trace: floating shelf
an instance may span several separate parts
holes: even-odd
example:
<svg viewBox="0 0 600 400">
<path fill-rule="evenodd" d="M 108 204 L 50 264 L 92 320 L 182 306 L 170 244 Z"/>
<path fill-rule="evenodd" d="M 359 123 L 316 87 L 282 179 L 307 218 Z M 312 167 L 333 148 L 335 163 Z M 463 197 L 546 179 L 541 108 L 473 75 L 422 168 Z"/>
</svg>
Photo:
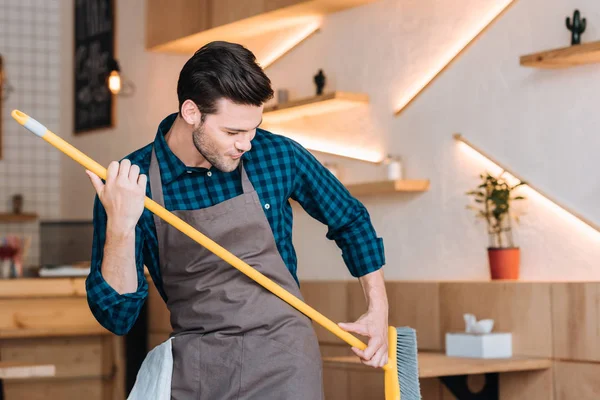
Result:
<svg viewBox="0 0 600 400">
<path fill-rule="evenodd" d="M 23 223 L 36 221 L 38 218 L 38 214 L 28 213 L 17 214 L 11 213 L 0 213 L 0 223 Z"/>
<path fill-rule="evenodd" d="M 360 196 L 371 195 L 386 194 L 398 192 L 424 192 L 429 190 L 430 186 L 430 180 L 389 180 L 387 181 L 381 181 L 346 185 L 347 188 L 353 196 Z"/>
<path fill-rule="evenodd" d="M 369 104 L 369 98 L 367 94 L 335 91 L 318 96 L 300 99 L 286 103 L 276 105 L 265 108 L 263 112 L 263 123 L 268 124 L 275 124 L 289 120 L 329 113 L 350 109 L 359 106 Z"/>
<path fill-rule="evenodd" d="M 520 57 L 520 64 L 527 67 L 544 68 L 549 69 L 564 68 L 595 63 L 600 63 L 600 41 L 598 41 L 551 50 L 523 56 Z"/>
</svg>

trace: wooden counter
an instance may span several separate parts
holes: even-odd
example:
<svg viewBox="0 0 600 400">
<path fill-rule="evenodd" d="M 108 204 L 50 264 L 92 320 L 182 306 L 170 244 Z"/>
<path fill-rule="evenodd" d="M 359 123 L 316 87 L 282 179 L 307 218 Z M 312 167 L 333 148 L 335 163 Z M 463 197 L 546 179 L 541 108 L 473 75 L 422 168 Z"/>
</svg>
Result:
<svg viewBox="0 0 600 400">
<path fill-rule="evenodd" d="M 123 339 L 104 329 L 93 316 L 87 303 L 85 285 L 85 278 L 26 278 L 0 281 L 0 363 L 5 363 L 53 366 L 54 372 L 52 377 L 30 377 L 23 379 L 4 381 L 4 400 L 58 398 L 62 399 L 81 398 L 88 400 L 124 399 L 124 360 Z"/>
<path fill-rule="evenodd" d="M 552 360 L 547 359 L 524 357 L 515 357 L 504 359 L 482 359 L 468 358 L 448 357 L 444 353 L 428 352 L 419 352 L 418 356 L 419 370 L 419 378 L 430 378 L 446 376 L 467 375 L 524 371 L 542 370 L 552 368 Z M 369 368 L 361 363 L 357 357 L 323 357 L 324 365 L 332 367 L 349 368 Z"/>
</svg>

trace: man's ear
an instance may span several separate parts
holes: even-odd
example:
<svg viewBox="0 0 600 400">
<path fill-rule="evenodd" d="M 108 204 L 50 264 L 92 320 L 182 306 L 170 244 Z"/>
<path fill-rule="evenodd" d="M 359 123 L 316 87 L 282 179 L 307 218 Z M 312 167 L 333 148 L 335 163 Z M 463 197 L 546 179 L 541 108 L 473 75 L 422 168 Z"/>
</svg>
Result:
<svg viewBox="0 0 600 400">
<path fill-rule="evenodd" d="M 181 114 L 183 119 L 190 125 L 196 127 L 200 125 L 201 121 L 201 114 L 197 106 L 193 101 L 189 99 L 184 101 L 181 108 Z"/>
</svg>

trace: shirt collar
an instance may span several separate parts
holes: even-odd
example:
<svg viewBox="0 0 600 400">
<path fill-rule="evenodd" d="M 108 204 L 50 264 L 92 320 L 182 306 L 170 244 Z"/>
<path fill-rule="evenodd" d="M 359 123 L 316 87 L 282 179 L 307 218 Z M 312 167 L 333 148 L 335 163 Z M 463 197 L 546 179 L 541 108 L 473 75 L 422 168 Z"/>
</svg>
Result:
<svg viewBox="0 0 600 400">
<path fill-rule="evenodd" d="M 178 114 L 174 113 L 166 117 L 159 125 L 156 137 L 154 143 L 154 147 L 158 163 L 160 167 L 161 179 L 164 184 L 169 184 L 187 171 L 187 167 L 172 151 L 169 147 L 165 139 L 165 135 L 168 133 Z"/>
</svg>

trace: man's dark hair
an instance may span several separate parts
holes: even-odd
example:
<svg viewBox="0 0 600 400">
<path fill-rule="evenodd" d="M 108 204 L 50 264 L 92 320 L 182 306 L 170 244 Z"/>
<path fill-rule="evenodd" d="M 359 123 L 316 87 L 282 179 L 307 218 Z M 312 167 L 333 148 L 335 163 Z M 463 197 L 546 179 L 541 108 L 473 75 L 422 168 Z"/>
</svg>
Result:
<svg viewBox="0 0 600 400">
<path fill-rule="evenodd" d="M 189 99 L 196 103 L 203 117 L 217 112 L 216 101 L 223 97 L 237 104 L 260 106 L 273 97 L 273 91 L 270 80 L 256 61 L 255 55 L 244 47 L 238 44 L 221 41 L 216 41 L 207 44 L 199 49 L 186 63 L 181 70 L 177 87 L 180 112 L 183 103 Z"/>
</svg>

